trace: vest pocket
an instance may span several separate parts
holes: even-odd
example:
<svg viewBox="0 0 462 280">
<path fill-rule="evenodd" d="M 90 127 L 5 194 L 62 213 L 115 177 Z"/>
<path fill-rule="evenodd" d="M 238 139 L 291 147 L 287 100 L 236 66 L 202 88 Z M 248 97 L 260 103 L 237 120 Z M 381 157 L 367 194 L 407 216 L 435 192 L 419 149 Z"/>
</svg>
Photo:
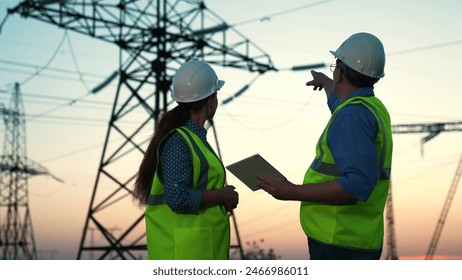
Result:
<svg viewBox="0 0 462 280">
<path fill-rule="evenodd" d="M 208 260 L 213 259 L 212 232 L 212 227 L 203 227 L 201 228 L 176 228 L 174 233 L 174 237 L 175 259 L 180 260 Z"/>
</svg>

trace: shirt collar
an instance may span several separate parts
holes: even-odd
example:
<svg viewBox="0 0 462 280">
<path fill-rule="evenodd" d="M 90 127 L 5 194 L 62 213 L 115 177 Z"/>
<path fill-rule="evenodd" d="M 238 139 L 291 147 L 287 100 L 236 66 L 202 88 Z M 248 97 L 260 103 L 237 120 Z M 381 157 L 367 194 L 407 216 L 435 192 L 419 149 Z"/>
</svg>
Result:
<svg viewBox="0 0 462 280">
<path fill-rule="evenodd" d="M 347 100 L 354 97 L 363 97 L 374 96 L 374 91 L 372 87 L 362 87 L 364 88 L 359 88 L 355 90 L 351 93 L 347 99 Z M 331 112 L 334 112 L 335 110 L 341 103 L 337 96 L 335 92 L 334 92 L 329 96 L 328 101 L 328 105 Z"/>
<path fill-rule="evenodd" d="M 186 127 L 196 134 L 199 138 L 205 142 L 206 141 L 207 131 L 205 128 L 195 123 L 190 120 L 187 120 L 185 126 L 186 124 Z"/>
<path fill-rule="evenodd" d="M 372 87 L 365 87 L 363 88 L 359 88 L 352 92 L 350 96 L 347 98 L 349 99 L 353 97 L 355 97 L 362 96 L 360 97 L 374 96 L 374 92 Z"/>
</svg>

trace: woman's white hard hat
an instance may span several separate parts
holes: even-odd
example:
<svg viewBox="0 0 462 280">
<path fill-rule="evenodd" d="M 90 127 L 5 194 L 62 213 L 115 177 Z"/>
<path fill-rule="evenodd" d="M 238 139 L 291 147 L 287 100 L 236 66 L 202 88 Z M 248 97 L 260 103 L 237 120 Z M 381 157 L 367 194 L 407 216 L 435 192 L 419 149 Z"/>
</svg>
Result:
<svg viewBox="0 0 462 280">
<path fill-rule="evenodd" d="M 362 32 L 354 34 L 344 41 L 336 51 L 330 51 L 334 56 L 339 59 L 350 68 L 364 75 L 374 78 L 380 78 L 384 77 L 385 57 L 384 47 L 379 39 L 375 36 L 369 33 Z"/>
<path fill-rule="evenodd" d="M 190 60 L 180 66 L 173 78 L 173 88 L 171 94 L 172 99 L 181 103 L 189 103 L 201 100 L 211 95 L 221 89 L 225 82 L 223 80 L 219 80 L 215 72 L 209 64 L 198 60 Z"/>
</svg>

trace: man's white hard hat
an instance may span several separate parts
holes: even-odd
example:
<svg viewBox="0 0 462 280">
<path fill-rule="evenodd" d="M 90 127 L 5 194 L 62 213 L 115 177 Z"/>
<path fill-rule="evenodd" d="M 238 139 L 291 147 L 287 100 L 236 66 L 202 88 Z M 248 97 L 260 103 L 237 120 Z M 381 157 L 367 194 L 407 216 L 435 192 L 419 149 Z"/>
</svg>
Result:
<svg viewBox="0 0 462 280">
<path fill-rule="evenodd" d="M 223 80 L 219 80 L 215 72 L 210 65 L 204 62 L 196 60 L 190 60 L 180 66 L 173 78 L 173 88 L 171 94 L 172 99 L 181 103 L 189 103 L 201 100 L 211 95 L 221 89 L 225 82 Z"/>
<path fill-rule="evenodd" d="M 380 78 L 384 77 L 385 57 L 384 47 L 379 39 L 375 36 L 369 33 L 362 32 L 354 34 L 344 41 L 336 51 L 330 51 L 335 57 L 339 59 L 350 68 L 364 75 L 374 78 Z"/>
</svg>

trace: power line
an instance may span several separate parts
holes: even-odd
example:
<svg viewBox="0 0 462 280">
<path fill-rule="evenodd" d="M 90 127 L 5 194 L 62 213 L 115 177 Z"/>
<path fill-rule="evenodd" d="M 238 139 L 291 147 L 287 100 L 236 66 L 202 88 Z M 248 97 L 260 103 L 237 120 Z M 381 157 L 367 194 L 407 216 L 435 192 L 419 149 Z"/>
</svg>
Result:
<svg viewBox="0 0 462 280">
<path fill-rule="evenodd" d="M 87 122 L 76 120 L 61 120 L 57 119 L 47 120 L 40 119 L 33 121 L 38 124 L 55 125 L 60 125 L 68 127 L 70 124 L 74 127 L 78 126 L 81 127 L 87 128 L 92 127 L 104 128 L 104 124 L 99 122 Z"/>
<path fill-rule="evenodd" d="M 25 92 L 22 94 L 23 98 L 25 97 L 33 99 L 42 99 L 56 101 L 65 101 L 70 102 L 73 100 L 71 99 L 66 97 L 54 95 L 50 95 L 39 93 Z M 80 103 L 85 103 L 89 105 L 106 106 L 112 106 L 112 103 L 103 101 L 93 100 L 90 101 L 86 100 L 81 100 Z M 4 92 L 0 92 L 1 95 Z M 6 92 L 3 94 L 7 94 Z"/>
<path fill-rule="evenodd" d="M 448 171 L 446 170 L 438 169 L 448 166 L 453 165 L 454 161 L 455 160 L 451 159 L 447 161 L 439 164 L 435 166 L 435 165 L 432 166 L 427 168 L 427 169 L 406 178 L 404 178 L 398 181 L 401 183 L 409 181 L 414 181 L 417 179 L 421 179 L 427 177 L 435 177 L 435 174 L 440 174 L 445 173 Z M 421 170 L 421 168 L 414 168 L 417 169 Z M 440 172 L 441 173 L 436 173 L 436 172 Z"/>
<path fill-rule="evenodd" d="M 314 96 L 314 91 L 313 91 L 304 104 L 300 107 L 298 111 L 289 118 L 287 119 L 274 124 L 271 124 L 268 126 L 260 128 L 252 127 L 245 124 L 236 119 L 233 115 L 224 108 L 222 106 L 221 110 L 227 114 L 230 118 L 232 120 L 239 125 L 244 128 L 248 130 L 253 130 L 253 131 L 257 130 L 262 131 L 276 128 L 277 127 L 284 126 L 286 125 L 295 119 L 304 111 L 311 101 L 313 96 Z"/>
<path fill-rule="evenodd" d="M 260 221 L 263 219 L 268 218 L 272 219 L 274 217 L 270 215 L 269 216 L 267 212 L 263 212 L 263 213 L 257 216 L 255 216 L 250 219 L 245 220 L 240 222 L 241 227 L 242 225 L 251 223 L 253 224 L 258 221 Z M 281 211 L 282 210 L 292 206 L 290 203 L 285 203 L 280 206 L 271 210 L 274 213 L 280 213 Z M 240 201 L 240 207 L 242 203 Z"/>
<path fill-rule="evenodd" d="M 253 232 L 249 234 L 243 234 L 243 238 L 244 237 L 248 238 L 249 236 L 253 236 L 257 234 L 261 234 L 265 232 L 269 232 L 274 230 L 283 228 L 288 225 L 292 225 L 298 223 L 298 217 L 295 216 L 295 219 L 293 218 L 282 224 L 276 225 L 271 226 L 263 229 L 259 229 L 258 231 Z"/>
<path fill-rule="evenodd" d="M 440 48 L 457 45 L 462 44 L 462 40 L 458 40 L 458 41 L 445 42 L 437 44 L 419 47 L 405 50 L 393 52 L 386 54 L 389 56 L 400 55 L 405 54 L 422 51 L 433 49 Z"/>
<path fill-rule="evenodd" d="M 39 118 L 42 118 L 49 114 L 58 110 L 64 107 L 71 106 L 80 100 L 91 94 L 89 93 L 87 93 L 77 98 L 70 101 L 70 102 L 59 105 L 51 109 L 40 114 L 34 116 L 26 120 L 29 121 Z"/>
<path fill-rule="evenodd" d="M 62 76 L 48 74 L 40 73 L 40 77 L 50 78 L 54 79 L 71 81 L 75 81 L 80 82 L 80 80 L 79 79 Z M 37 74 L 37 72 L 29 72 L 21 70 L 14 69 L 8 68 L 0 67 L 0 70 L 3 71 L 7 72 L 12 73 L 22 74 L 30 76 L 36 76 Z M 92 81 L 92 83 L 97 83 L 97 81 Z"/>
<path fill-rule="evenodd" d="M 324 4 L 335 1 L 336 0 L 324 0 L 326 1 L 322 1 L 314 3 L 304 5 L 290 9 L 279 12 L 264 16 L 247 20 L 239 22 L 232 24 L 233 27 L 238 26 L 250 23 L 257 22 L 263 22 L 268 21 L 275 17 L 285 15 L 291 13 L 298 12 L 305 9 Z"/>
<path fill-rule="evenodd" d="M 31 43 L 27 41 L 15 40 L 3 39 L 5 38 L 0 37 L 0 42 L 5 43 L 16 45 L 18 46 L 32 48 L 33 50 L 37 50 L 39 49 L 48 51 L 53 49 L 55 48 L 48 45 L 44 45 L 36 43 Z M 87 53 L 79 52 L 77 56 L 91 58 L 92 60 L 96 59 L 98 60 L 113 61 L 112 57 L 106 56 L 104 56 L 108 54 L 106 53 L 102 53 L 98 52 L 97 56 L 93 53 Z M 60 54 L 67 54 L 66 50 L 62 50 L 61 49 Z"/>
<path fill-rule="evenodd" d="M 62 46 L 65 40 L 67 32 L 67 30 L 65 30 L 62 38 L 60 42 L 52 55 L 46 64 L 40 68 L 33 74 L 18 84 L 23 85 L 29 81 L 33 78 L 39 75 L 42 71 L 48 67 L 55 58 Z"/>
<path fill-rule="evenodd" d="M 88 122 L 107 123 L 107 120 L 93 118 L 75 117 L 71 117 L 66 115 L 56 116 L 46 116 L 51 110 L 42 114 L 34 115 L 30 118 L 32 120 L 38 118 L 43 118 L 55 120 L 66 121 L 75 121 Z M 132 123 L 137 123 L 135 122 L 134 122 Z"/>
<path fill-rule="evenodd" d="M 42 113 L 34 116 L 28 119 L 28 121 L 34 120 L 38 118 L 41 118 L 64 107 L 71 106 L 81 101 L 85 98 L 94 93 L 97 91 L 101 90 L 103 86 L 107 86 L 113 79 L 113 75 L 110 76 L 111 80 L 109 81 L 107 80 L 102 83 L 94 88 L 93 90 L 88 89 L 90 90 L 85 94 L 80 96 L 74 99 L 72 99 L 49 110 Z"/>
<path fill-rule="evenodd" d="M 64 158 L 75 155 L 87 152 L 92 150 L 99 149 L 101 148 L 101 144 L 91 145 L 93 146 L 84 147 L 84 148 L 73 151 L 68 152 L 64 154 L 56 155 L 42 160 L 39 162 L 46 162 L 58 160 Z M 118 138 L 120 139 L 115 139 L 112 141 L 115 141 L 113 142 L 125 140 L 122 138 Z"/>
<path fill-rule="evenodd" d="M 80 71 L 73 49 L 72 44 L 67 34 L 67 30 L 66 28 L 62 39 L 52 56 L 45 65 L 41 67 L 33 74 L 24 80 L 19 84 L 23 85 L 33 78 L 38 75 L 49 66 L 56 56 L 59 50 L 60 50 L 65 39 L 67 39 L 68 44 L 71 54 L 74 65 L 79 78 L 79 81 L 83 84 L 87 91 L 87 93 L 77 98 L 72 100 L 68 103 L 62 104 L 51 109 L 39 115 L 35 115 L 34 117 L 28 119 L 28 121 L 36 119 L 44 116 L 55 111 L 67 106 L 70 106 L 91 94 L 91 90 L 90 89 L 84 80 Z"/>
<path fill-rule="evenodd" d="M 247 84 L 236 93 L 233 95 L 227 98 L 220 104 L 225 105 L 228 103 L 232 101 L 236 98 L 243 94 L 250 86 L 251 85 L 262 75 L 260 74 L 255 77 Z"/>
<path fill-rule="evenodd" d="M 91 91 L 90 89 L 84 80 L 78 64 L 77 61 L 72 45 L 71 41 L 69 36 L 66 36 L 72 59 L 76 70 L 78 75 L 79 79 L 84 86 L 88 93 L 89 92 Z"/>
<path fill-rule="evenodd" d="M 64 122 L 68 121 L 73 122 L 96 123 L 95 124 L 107 123 L 107 120 L 106 120 L 94 118 L 74 117 L 66 116 L 59 115 L 61 116 L 51 116 L 39 115 L 35 117 L 37 118 L 48 119 L 48 120 Z M 136 126 L 140 123 L 137 121 L 133 121 L 125 120 L 120 122 L 120 124 L 127 125 L 132 125 Z"/>
<path fill-rule="evenodd" d="M 51 67 L 47 67 L 46 70 L 48 71 L 61 73 L 65 73 L 74 74 L 72 75 L 78 74 L 99 78 L 104 78 L 105 76 L 100 74 L 85 72 L 80 72 L 80 73 L 74 70 L 71 70 L 63 68 Z M 36 64 L 14 61 L 10 60 L 0 59 L 0 63 L 5 64 L 22 67 L 37 69 L 42 67 L 44 67 Z"/>
<path fill-rule="evenodd" d="M 2 30 L 2 29 L 8 18 L 9 17 L 9 13 L 8 12 L 0 24 L 0 35 Z"/>
</svg>

